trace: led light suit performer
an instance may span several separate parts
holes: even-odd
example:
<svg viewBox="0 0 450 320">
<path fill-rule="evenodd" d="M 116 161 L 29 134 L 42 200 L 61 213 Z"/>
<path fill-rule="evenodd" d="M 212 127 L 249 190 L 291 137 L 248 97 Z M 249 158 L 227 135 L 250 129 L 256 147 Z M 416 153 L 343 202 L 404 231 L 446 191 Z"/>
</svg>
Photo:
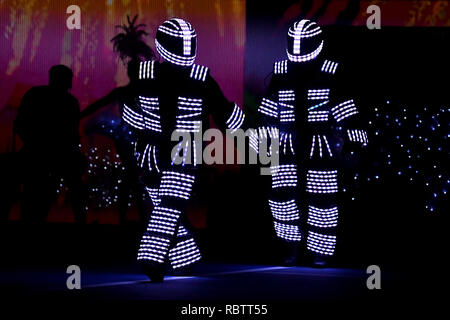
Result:
<svg viewBox="0 0 450 320">
<path fill-rule="evenodd" d="M 194 140 L 194 135 L 200 133 L 208 124 L 208 114 L 212 115 L 220 129 L 237 129 L 243 125 L 244 115 L 240 108 L 226 99 L 217 83 L 211 76 L 207 67 L 195 64 L 197 36 L 191 24 L 181 19 L 171 19 L 166 21 L 158 28 L 155 42 L 158 53 L 164 59 L 163 63 L 152 61 L 141 62 L 137 71 L 140 79 L 140 85 L 136 93 L 135 103 L 124 106 L 123 119 L 134 128 L 139 137 L 136 146 L 136 158 L 140 166 L 145 169 L 144 183 L 154 205 L 146 231 L 142 238 L 137 258 L 143 266 L 144 271 L 152 281 L 162 281 L 164 266 L 168 261 L 173 269 L 185 268 L 202 258 L 199 249 L 189 229 L 184 212 L 192 193 L 196 177 L 196 170 L 201 162 L 202 146 Z M 173 132 L 192 136 L 191 140 L 170 141 Z M 172 150 L 179 150 L 179 154 L 172 155 Z"/>
<path fill-rule="evenodd" d="M 272 78 L 266 96 L 262 100 L 258 110 L 260 118 L 259 136 L 271 139 L 279 139 L 279 165 L 272 167 L 272 187 L 269 204 L 273 217 L 276 234 L 289 249 L 285 264 L 295 264 L 300 242 L 306 241 L 306 247 L 313 255 L 315 265 L 324 265 L 335 252 L 336 238 L 339 210 L 337 204 L 338 182 L 338 171 L 336 158 L 342 149 L 338 137 L 343 137 L 345 142 L 351 145 L 366 145 L 368 141 L 366 133 L 359 124 L 359 114 L 354 100 L 345 92 L 347 88 L 339 80 L 342 66 L 325 55 L 323 50 L 325 45 L 321 28 L 314 21 L 302 20 L 293 24 L 288 31 L 287 42 L 287 60 L 275 62 Z"/>
</svg>

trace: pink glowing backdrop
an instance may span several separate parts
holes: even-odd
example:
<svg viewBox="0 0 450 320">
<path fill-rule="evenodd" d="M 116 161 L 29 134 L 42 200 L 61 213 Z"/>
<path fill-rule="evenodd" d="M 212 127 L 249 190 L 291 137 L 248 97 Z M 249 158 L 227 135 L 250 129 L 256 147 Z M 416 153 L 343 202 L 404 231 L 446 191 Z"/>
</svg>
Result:
<svg viewBox="0 0 450 320">
<path fill-rule="evenodd" d="M 33 86 L 47 83 L 48 68 L 56 64 L 64 64 L 72 68 L 75 74 L 72 92 L 79 100 L 82 108 L 94 100 L 104 95 L 115 87 L 127 83 L 126 68 L 117 59 L 113 52 L 110 40 L 118 31 L 114 26 L 126 22 L 126 16 L 139 14 L 138 22 L 147 24 L 147 41 L 154 50 L 153 39 L 159 24 L 171 17 L 181 17 L 191 22 L 198 32 L 198 54 L 196 62 L 210 67 L 213 75 L 221 86 L 228 98 L 242 104 L 244 68 L 245 20 L 245 1 L 229 0 L 166 1 L 162 0 L 80 0 L 76 1 L 68 0 L 55 1 L 51 0 L 2 0 L 0 4 L 0 126 L 0 154 L 10 149 L 12 119 L 22 96 L 26 90 Z M 66 8 L 74 3 L 81 8 L 81 30 L 69 30 L 66 26 L 67 13 Z"/>
</svg>

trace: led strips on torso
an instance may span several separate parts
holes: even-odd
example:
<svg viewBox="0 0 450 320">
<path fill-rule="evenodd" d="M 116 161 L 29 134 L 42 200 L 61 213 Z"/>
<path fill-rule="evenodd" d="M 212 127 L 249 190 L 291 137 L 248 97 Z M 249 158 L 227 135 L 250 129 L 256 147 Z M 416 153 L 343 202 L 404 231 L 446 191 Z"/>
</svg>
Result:
<svg viewBox="0 0 450 320">
<path fill-rule="evenodd" d="M 310 160 L 315 155 L 313 154 L 318 153 L 320 158 L 322 158 L 325 154 L 325 149 L 327 152 L 329 157 L 333 156 L 327 137 L 324 135 L 313 135 L 312 140 L 310 155 Z M 322 142 L 323 139 L 323 144 Z"/>
</svg>

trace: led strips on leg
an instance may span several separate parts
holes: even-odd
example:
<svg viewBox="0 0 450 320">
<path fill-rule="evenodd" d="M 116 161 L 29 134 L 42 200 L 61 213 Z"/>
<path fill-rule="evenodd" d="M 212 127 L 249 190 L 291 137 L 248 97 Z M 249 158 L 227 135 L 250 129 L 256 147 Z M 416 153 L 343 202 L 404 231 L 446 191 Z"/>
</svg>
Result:
<svg viewBox="0 0 450 320">
<path fill-rule="evenodd" d="M 159 191 L 159 196 L 166 196 L 178 198 L 189 199 L 192 189 L 194 182 L 194 176 L 189 175 L 177 172 L 169 171 L 164 171 L 161 179 L 161 183 Z"/>
<path fill-rule="evenodd" d="M 328 208 L 324 209 L 313 206 L 310 205 L 308 211 L 308 219 L 307 223 L 310 225 L 321 228 L 329 228 L 336 227 L 338 222 L 338 207 Z"/>
<path fill-rule="evenodd" d="M 307 239 L 307 246 L 308 250 L 321 254 L 326 255 L 333 255 L 334 253 L 336 241 L 336 236 L 332 235 L 327 235 L 309 231 Z"/>
<path fill-rule="evenodd" d="M 337 174 L 337 170 L 325 170 L 321 171 L 313 170 L 308 170 L 307 175 L 307 193 L 338 193 Z"/>
<path fill-rule="evenodd" d="M 157 188 L 152 188 L 146 187 L 147 192 L 149 195 L 152 201 L 154 207 L 158 206 L 160 204 L 161 200 L 159 196 L 159 189 Z"/>
<path fill-rule="evenodd" d="M 294 164 L 289 164 L 285 165 L 271 166 L 272 180 L 272 189 L 278 188 L 287 187 L 297 187 L 297 166 Z"/>
<path fill-rule="evenodd" d="M 269 200 L 269 204 L 273 217 L 278 220 L 283 221 L 292 221 L 297 220 L 300 218 L 299 211 L 298 207 L 295 201 L 296 200 L 291 200 L 283 202 Z"/>
<path fill-rule="evenodd" d="M 274 225 L 276 233 L 278 237 L 288 241 L 293 241 L 300 242 L 302 238 L 299 226 L 295 225 L 287 224 L 274 221 Z"/>
<path fill-rule="evenodd" d="M 152 236 L 145 234 L 141 240 L 140 247 L 138 253 L 137 260 L 150 260 L 159 263 L 164 263 L 165 261 L 166 254 L 169 248 L 170 244 L 170 240 L 162 237 L 156 236 Z"/>
<path fill-rule="evenodd" d="M 171 264 L 174 269 L 186 266 L 195 262 L 201 259 L 201 255 L 197 245 L 192 237 L 186 240 L 178 242 L 169 252 L 169 259 Z"/>
</svg>

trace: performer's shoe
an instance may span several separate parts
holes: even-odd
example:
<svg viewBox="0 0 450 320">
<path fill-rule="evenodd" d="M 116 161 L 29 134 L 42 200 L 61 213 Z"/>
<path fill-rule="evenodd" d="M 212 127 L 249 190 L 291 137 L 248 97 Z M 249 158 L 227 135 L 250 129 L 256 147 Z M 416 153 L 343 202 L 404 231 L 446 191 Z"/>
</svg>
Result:
<svg viewBox="0 0 450 320">
<path fill-rule="evenodd" d="M 328 261 L 327 257 L 326 257 L 322 255 L 314 255 L 312 265 L 315 268 L 324 268 L 328 266 Z"/>
<path fill-rule="evenodd" d="M 163 263 L 149 262 L 146 261 L 141 263 L 142 270 L 145 275 L 147 275 L 151 282 L 163 282 L 164 278 L 164 265 Z"/>
<path fill-rule="evenodd" d="M 186 266 L 174 269 L 173 268 L 172 275 L 175 276 L 191 276 L 195 274 L 196 274 L 196 269 L 197 263 L 193 263 Z"/>
<path fill-rule="evenodd" d="M 298 254 L 300 245 L 298 242 L 288 242 L 286 243 L 285 244 L 285 254 L 284 258 L 283 263 L 286 266 L 295 266 L 297 263 Z"/>
</svg>

